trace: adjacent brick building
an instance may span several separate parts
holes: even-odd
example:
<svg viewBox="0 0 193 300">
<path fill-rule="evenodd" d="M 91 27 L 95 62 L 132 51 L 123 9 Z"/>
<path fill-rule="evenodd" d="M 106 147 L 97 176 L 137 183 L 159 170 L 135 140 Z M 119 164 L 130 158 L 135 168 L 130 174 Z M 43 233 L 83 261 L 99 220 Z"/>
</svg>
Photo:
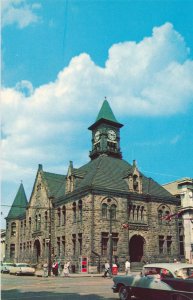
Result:
<svg viewBox="0 0 193 300">
<path fill-rule="evenodd" d="M 55 256 L 60 257 L 62 261 L 69 259 L 78 267 L 81 256 L 88 257 L 90 264 L 104 263 L 105 260 L 116 261 L 123 263 L 128 256 L 132 262 L 153 261 L 171 261 L 179 254 L 179 241 L 176 221 L 167 222 L 162 217 L 176 212 L 179 201 L 154 180 L 143 175 L 138 169 L 135 160 L 132 165 L 123 159 L 120 147 L 120 130 L 123 125 L 117 121 L 106 99 L 105 100 L 94 124 L 89 127 L 92 133 L 90 160 L 86 165 L 76 169 L 71 161 L 66 175 L 55 174 L 44 171 L 42 165 L 39 166 L 29 202 L 27 202 L 23 186 L 21 185 L 6 220 L 7 224 L 6 247 L 6 260 L 23 261 L 34 263 L 40 263 Z"/>
</svg>

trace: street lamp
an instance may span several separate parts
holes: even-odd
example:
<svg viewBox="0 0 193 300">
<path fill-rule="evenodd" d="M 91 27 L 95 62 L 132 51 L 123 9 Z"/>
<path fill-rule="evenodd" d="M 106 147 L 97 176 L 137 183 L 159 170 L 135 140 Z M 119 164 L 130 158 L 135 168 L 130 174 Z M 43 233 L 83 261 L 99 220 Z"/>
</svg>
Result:
<svg viewBox="0 0 193 300">
<path fill-rule="evenodd" d="M 49 239 L 48 250 L 48 276 L 51 276 L 51 269 L 52 265 L 51 258 L 51 206 L 50 201 L 51 203 L 51 198 L 49 198 L 49 237 L 48 241 Z"/>
<path fill-rule="evenodd" d="M 110 245 L 109 258 L 110 270 L 112 270 L 112 253 L 113 255 L 112 251 L 113 253 L 112 249 L 113 251 L 112 246 L 113 246 L 112 243 L 112 210 L 111 205 L 109 209 L 110 224 L 109 231 L 110 243 L 109 247 Z"/>
</svg>

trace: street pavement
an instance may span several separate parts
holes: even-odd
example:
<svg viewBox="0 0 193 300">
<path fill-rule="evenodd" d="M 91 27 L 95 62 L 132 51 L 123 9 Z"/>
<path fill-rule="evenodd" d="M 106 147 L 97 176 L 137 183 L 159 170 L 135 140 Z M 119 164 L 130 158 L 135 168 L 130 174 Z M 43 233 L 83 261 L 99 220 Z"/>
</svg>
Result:
<svg viewBox="0 0 193 300">
<path fill-rule="evenodd" d="M 111 300 L 118 299 L 118 295 L 113 293 L 112 289 L 113 283 L 112 278 L 102 278 L 103 273 L 99 274 L 70 274 L 70 277 L 59 276 L 57 277 L 52 276 L 50 277 L 42 277 L 42 271 L 37 271 L 35 276 L 18 276 L 6 274 L 1 274 L 1 299 L 4 300 L 60 300 L 104 300 L 108 299 Z M 119 275 L 123 275 L 125 273 L 119 273 Z"/>
</svg>

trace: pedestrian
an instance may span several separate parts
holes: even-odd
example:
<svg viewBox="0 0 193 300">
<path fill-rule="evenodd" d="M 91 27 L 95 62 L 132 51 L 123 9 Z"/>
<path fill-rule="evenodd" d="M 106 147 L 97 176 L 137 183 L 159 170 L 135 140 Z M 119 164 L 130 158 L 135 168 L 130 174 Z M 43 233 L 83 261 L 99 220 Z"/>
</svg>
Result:
<svg viewBox="0 0 193 300">
<path fill-rule="evenodd" d="M 52 272 L 54 276 L 58 276 L 58 262 L 54 260 L 53 264 L 52 265 Z"/>
<path fill-rule="evenodd" d="M 103 277 L 106 278 L 107 276 L 107 272 L 108 274 L 111 278 L 110 270 L 110 266 L 108 262 L 106 260 L 105 263 L 105 269 Z"/>
<path fill-rule="evenodd" d="M 58 265 L 58 275 L 61 276 L 61 270 L 62 272 L 61 267 L 61 262 L 60 257 L 57 261 Z"/>
<path fill-rule="evenodd" d="M 130 272 L 130 263 L 128 259 L 127 259 L 125 263 L 125 270 L 127 276 Z"/>
<path fill-rule="evenodd" d="M 46 261 L 43 265 L 43 277 L 48 277 L 48 264 Z"/>
<path fill-rule="evenodd" d="M 71 261 L 67 261 L 67 265 L 69 273 L 70 273 L 71 265 Z"/>
<path fill-rule="evenodd" d="M 68 262 L 65 262 L 64 267 L 63 274 L 64 272 L 64 277 L 69 277 L 69 266 Z"/>
</svg>

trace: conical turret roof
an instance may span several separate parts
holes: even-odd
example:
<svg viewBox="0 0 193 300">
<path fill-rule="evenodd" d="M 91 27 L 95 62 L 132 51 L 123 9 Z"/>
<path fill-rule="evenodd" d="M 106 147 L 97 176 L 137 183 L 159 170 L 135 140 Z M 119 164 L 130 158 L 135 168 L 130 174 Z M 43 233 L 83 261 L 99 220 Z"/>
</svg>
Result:
<svg viewBox="0 0 193 300">
<path fill-rule="evenodd" d="M 88 128 L 88 129 L 92 130 L 93 129 L 101 123 L 105 121 L 106 123 L 111 124 L 119 128 L 123 126 L 123 125 L 119 123 L 115 117 L 115 116 L 107 100 L 105 99 L 100 110 L 96 119 L 95 123 Z"/>
<path fill-rule="evenodd" d="M 28 205 L 27 199 L 24 188 L 22 183 L 21 183 L 17 193 L 10 210 L 6 219 L 16 219 L 20 217 L 25 214 L 27 205 Z"/>
<path fill-rule="evenodd" d="M 100 110 L 96 119 L 96 122 L 100 120 L 101 119 L 105 119 L 113 122 L 118 123 L 118 122 L 115 117 L 113 112 L 107 100 L 105 99 Z"/>
</svg>

